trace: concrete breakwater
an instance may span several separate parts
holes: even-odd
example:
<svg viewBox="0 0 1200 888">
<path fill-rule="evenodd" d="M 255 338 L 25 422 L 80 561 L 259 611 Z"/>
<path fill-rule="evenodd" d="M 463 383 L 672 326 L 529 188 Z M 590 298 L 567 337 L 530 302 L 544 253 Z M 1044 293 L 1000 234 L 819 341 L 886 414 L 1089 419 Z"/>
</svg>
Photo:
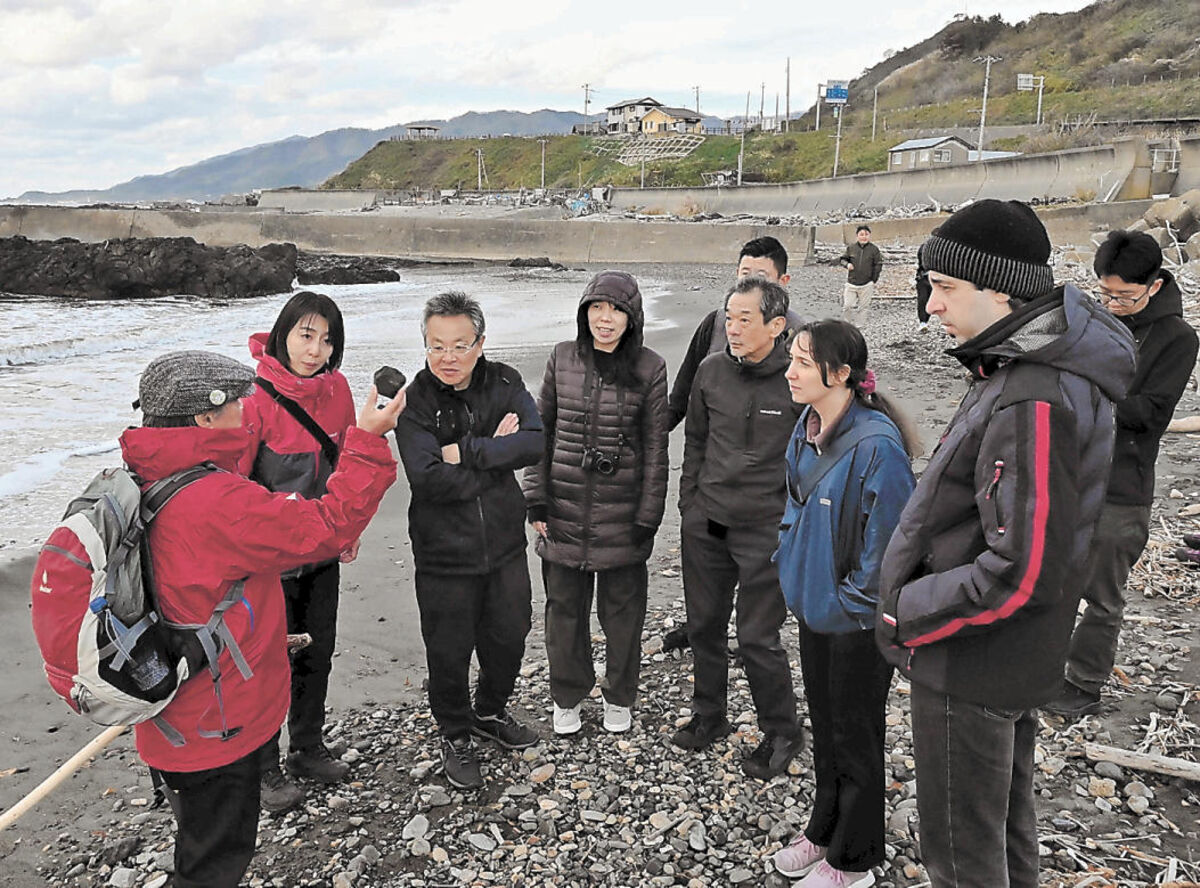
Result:
<svg viewBox="0 0 1200 888">
<path fill-rule="evenodd" d="M 754 224 L 571 220 L 555 221 L 496 218 L 396 216 L 377 214 L 285 214 L 277 212 L 239 212 L 14 206 L 0 208 L 0 237 L 20 235 L 30 239 L 52 240 L 66 236 L 90 243 L 128 237 L 188 237 L 216 247 L 243 244 L 253 247 L 285 241 L 304 251 L 359 255 L 506 260 L 521 256 L 547 256 L 558 262 L 590 264 L 648 262 L 727 264 L 747 240 L 769 234 L 781 239 L 798 264 L 812 259 L 813 227 Z"/>
</svg>

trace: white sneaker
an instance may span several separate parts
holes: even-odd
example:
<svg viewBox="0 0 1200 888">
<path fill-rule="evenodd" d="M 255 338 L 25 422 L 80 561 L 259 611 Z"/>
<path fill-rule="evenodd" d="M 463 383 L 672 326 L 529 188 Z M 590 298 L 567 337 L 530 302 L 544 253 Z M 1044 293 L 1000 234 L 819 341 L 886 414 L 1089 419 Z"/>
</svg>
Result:
<svg viewBox="0 0 1200 888">
<path fill-rule="evenodd" d="M 553 729 L 556 734 L 561 735 L 573 734 L 581 730 L 580 703 L 570 708 L 563 708 L 554 703 L 553 712 Z"/>
<path fill-rule="evenodd" d="M 608 732 L 621 733 L 628 731 L 632 725 L 631 708 L 614 705 L 604 700 L 604 727 Z"/>
</svg>

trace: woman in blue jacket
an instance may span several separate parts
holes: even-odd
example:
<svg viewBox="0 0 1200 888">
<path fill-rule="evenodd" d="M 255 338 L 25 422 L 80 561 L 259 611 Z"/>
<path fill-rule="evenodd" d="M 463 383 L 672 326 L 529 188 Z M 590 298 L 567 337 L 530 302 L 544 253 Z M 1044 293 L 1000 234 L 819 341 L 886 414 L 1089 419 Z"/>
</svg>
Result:
<svg viewBox="0 0 1200 888">
<path fill-rule="evenodd" d="M 875 883 L 871 868 L 884 861 L 884 767 L 885 707 L 892 670 L 875 645 L 874 630 L 880 565 L 887 543 L 915 483 L 910 462 L 919 445 L 891 404 L 875 390 L 874 373 L 867 369 L 867 345 L 857 327 L 840 320 L 826 320 L 803 325 L 793 341 L 787 379 L 793 401 L 807 406 L 798 421 L 787 449 L 788 498 L 775 557 L 786 602 L 798 619 L 802 671 L 811 722 L 816 789 L 809 821 L 804 830 L 774 857 L 776 869 L 788 877 L 805 876 L 799 885 L 864 888 Z"/>
</svg>

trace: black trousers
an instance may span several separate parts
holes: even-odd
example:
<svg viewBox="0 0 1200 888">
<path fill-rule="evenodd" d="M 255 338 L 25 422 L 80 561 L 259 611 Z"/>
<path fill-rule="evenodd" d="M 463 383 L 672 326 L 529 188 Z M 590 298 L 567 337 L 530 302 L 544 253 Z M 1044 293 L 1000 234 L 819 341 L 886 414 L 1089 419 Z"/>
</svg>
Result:
<svg viewBox="0 0 1200 888">
<path fill-rule="evenodd" d="M 335 645 L 339 594 L 340 564 L 336 560 L 311 572 L 282 581 L 287 613 L 288 633 L 310 633 L 313 642 L 293 655 L 291 665 L 291 702 L 288 716 L 289 746 L 291 750 L 312 749 L 321 743 L 325 717 L 325 705 Z"/>
<path fill-rule="evenodd" d="M 249 865 L 255 849 L 257 827 L 260 810 L 260 761 L 264 754 L 265 745 L 228 765 L 197 772 L 155 771 L 169 789 L 167 797 L 175 814 L 178 827 L 174 854 L 175 874 L 172 884 L 177 888 L 236 888 Z"/>
<path fill-rule="evenodd" d="M 863 872 L 884 861 L 884 771 L 886 702 L 893 668 L 882 656 L 876 644 L 873 630 L 841 634 L 814 633 L 800 620 L 799 633 L 802 672 L 811 726 L 816 787 L 815 798 L 805 834 L 812 843 L 828 848 L 826 858 L 830 865 L 842 871 Z"/>
<path fill-rule="evenodd" d="M 542 566 L 546 597 L 545 616 L 545 639 L 550 672 L 551 698 L 562 708 L 572 708 L 590 693 L 595 683 L 591 638 L 591 608 L 594 590 L 597 614 L 606 639 L 606 678 L 605 699 L 613 705 L 631 707 L 636 699 L 641 656 L 641 637 L 647 607 L 648 571 L 645 562 L 594 572 L 584 571 L 544 560 Z"/>
<path fill-rule="evenodd" d="M 524 553 L 485 575 L 437 574 L 418 570 L 414 578 L 428 665 L 428 690 L 431 709 L 443 735 L 454 738 L 469 733 L 472 719 L 469 680 L 470 659 L 474 651 L 480 667 L 475 696 L 475 710 L 484 716 L 502 712 L 512 692 L 524 653 L 525 639 L 531 627 L 531 585 Z"/>
<path fill-rule="evenodd" d="M 790 665 L 779 634 L 787 614 L 776 567 L 770 559 L 778 543 L 777 524 L 729 527 L 723 539 L 713 535 L 701 510 L 693 506 L 682 516 L 681 533 L 682 564 L 688 629 L 694 660 L 693 712 L 707 716 L 724 716 L 727 710 L 728 664 L 727 627 L 736 602 L 736 626 L 738 643 L 761 730 L 790 738 L 799 730 Z"/>
</svg>

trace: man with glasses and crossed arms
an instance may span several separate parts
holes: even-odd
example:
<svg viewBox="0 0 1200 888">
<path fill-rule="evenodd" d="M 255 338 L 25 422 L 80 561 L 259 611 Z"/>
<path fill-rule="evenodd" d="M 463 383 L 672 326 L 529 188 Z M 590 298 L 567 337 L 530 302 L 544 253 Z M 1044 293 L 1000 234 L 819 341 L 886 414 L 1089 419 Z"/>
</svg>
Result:
<svg viewBox="0 0 1200 888">
<path fill-rule="evenodd" d="M 396 427 L 397 446 L 410 484 L 409 528 L 415 564 L 415 587 L 427 657 L 429 703 L 441 735 L 441 757 L 447 780 L 458 788 L 477 788 L 484 785 L 471 734 L 492 740 L 506 749 L 524 748 L 537 742 L 537 733 L 516 721 L 505 708 L 518 674 L 531 621 L 531 589 L 526 556 L 525 502 L 514 472 L 542 459 L 543 427 L 536 406 L 516 369 L 483 357 L 485 322 L 479 303 L 461 292 L 447 292 L 427 300 L 421 323 L 428 363 L 407 389 L 407 407 Z M 476 653 L 480 668 L 472 707 L 468 675 L 472 653 Z"/>
<path fill-rule="evenodd" d="M 1086 610 L 1072 633 L 1062 694 L 1042 709 L 1073 718 L 1100 712 L 1100 692 L 1112 671 L 1123 617 L 1126 579 L 1147 544 L 1159 443 L 1192 372 L 1197 355 L 1197 334 L 1182 316 L 1182 294 L 1171 273 L 1162 269 L 1162 252 L 1156 240 L 1144 233 L 1112 231 L 1095 253 L 1094 269 L 1100 283 L 1092 295 L 1130 329 L 1137 347 L 1135 376 L 1125 398 L 1115 404 L 1116 440 L 1106 498 L 1082 577 Z"/>
</svg>

